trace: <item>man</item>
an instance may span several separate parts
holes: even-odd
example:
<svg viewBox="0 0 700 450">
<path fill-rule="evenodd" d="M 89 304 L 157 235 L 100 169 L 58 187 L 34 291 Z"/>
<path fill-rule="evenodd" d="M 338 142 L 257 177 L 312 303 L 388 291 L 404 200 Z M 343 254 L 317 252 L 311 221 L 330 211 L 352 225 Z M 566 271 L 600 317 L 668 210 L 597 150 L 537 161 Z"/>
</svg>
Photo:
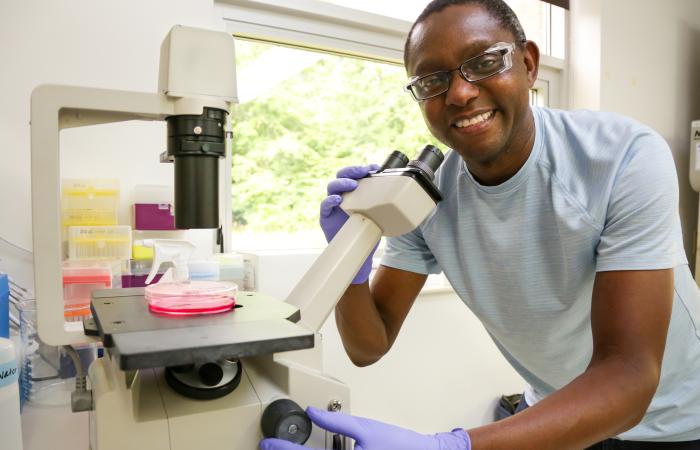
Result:
<svg viewBox="0 0 700 450">
<path fill-rule="evenodd" d="M 371 364 L 388 352 L 428 274 L 443 271 L 462 300 L 478 316 L 506 358 L 531 386 L 525 396 L 530 407 L 507 419 L 480 427 L 427 436 L 367 419 L 309 409 L 310 418 L 321 427 L 353 437 L 363 450 L 410 449 L 538 450 L 593 449 L 673 449 L 700 450 L 700 295 L 689 271 L 681 237 L 675 167 L 668 146 L 655 132 L 632 120 L 606 113 L 559 111 L 529 107 L 528 94 L 537 76 L 539 52 L 535 44 L 526 40 L 515 14 L 500 0 L 434 0 L 420 16 L 406 39 L 405 60 L 410 89 L 431 132 L 451 149 L 435 181 L 445 199 L 415 231 L 387 241 L 387 250 L 370 288 L 367 280 L 370 266 L 366 263 L 336 307 L 336 320 L 349 358 L 359 366 Z M 329 187 L 329 197 L 322 203 L 321 226 L 330 239 L 346 218 L 338 207 L 341 193 L 353 189 L 370 168 L 355 167 L 342 170 Z M 285 450 L 303 447 L 274 440 L 263 440 L 260 448 Z"/>
</svg>

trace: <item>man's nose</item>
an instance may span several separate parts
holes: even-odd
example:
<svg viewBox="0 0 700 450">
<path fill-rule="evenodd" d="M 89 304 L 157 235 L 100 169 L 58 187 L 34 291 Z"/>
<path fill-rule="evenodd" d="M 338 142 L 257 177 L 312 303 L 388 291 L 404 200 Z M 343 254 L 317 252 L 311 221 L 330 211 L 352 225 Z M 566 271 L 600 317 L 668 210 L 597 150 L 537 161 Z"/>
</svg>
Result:
<svg viewBox="0 0 700 450">
<path fill-rule="evenodd" d="M 480 91 L 478 86 L 466 80 L 459 70 L 455 70 L 451 75 L 450 85 L 446 94 L 446 103 L 449 105 L 464 106 L 472 99 L 478 96 Z"/>
</svg>

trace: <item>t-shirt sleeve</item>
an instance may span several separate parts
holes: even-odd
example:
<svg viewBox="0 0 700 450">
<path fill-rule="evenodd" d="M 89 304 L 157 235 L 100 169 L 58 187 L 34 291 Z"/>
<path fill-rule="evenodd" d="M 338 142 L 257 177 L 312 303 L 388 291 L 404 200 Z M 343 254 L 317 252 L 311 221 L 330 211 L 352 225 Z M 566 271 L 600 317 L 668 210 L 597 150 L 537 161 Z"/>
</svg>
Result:
<svg viewBox="0 0 700 450">
<path fill-rule="evenodd" d="M 678 205 L 679 196 L 677 175 L 671 152 L 665 141 L 655 133 L 645 132 L 635 139 L 621 163 L 612 186 L 604 226 L 596 250 L 597 256 L 596 271 L 625 270 L 648 270 L 670 268 L 687 263 L 682 243 Z"/>
<path fill-rule="evenodd" d="M 400 236 L 387 238 L 384 254 L 381 260 L 381 264 L 390 267 L 422 274 L 436 274 L 442 271 L 434 256 L 425 242 L 419 226 L 413 231 Z"/>
</svg>

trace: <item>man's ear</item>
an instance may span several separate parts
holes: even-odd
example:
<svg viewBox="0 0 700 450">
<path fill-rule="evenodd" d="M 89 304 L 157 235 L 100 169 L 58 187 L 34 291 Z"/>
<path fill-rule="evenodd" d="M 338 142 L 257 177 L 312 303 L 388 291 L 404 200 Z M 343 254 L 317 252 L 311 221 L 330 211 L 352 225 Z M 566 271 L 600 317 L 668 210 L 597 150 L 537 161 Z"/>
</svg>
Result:
<svg viewBox="0 0 700 450">
<path fill-rule="evenodd" d="M 524 43 L 523 50 L 523 59 L 527 72 L 528 79 L 531 89 L 537 79 L 539 64 L 540 53 L 537 45 L 532 41 L 529 40 Z"/>
</svg>

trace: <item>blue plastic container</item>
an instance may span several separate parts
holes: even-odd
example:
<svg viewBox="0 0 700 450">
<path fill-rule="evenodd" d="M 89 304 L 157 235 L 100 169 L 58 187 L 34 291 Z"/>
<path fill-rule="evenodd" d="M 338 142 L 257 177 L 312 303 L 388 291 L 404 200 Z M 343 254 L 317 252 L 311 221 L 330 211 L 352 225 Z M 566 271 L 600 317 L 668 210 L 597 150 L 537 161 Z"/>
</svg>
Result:
<svg viewBox="0 0 700 450">
<path fill-rule="evenodd" d="M 9 338 L 9 284 L 7 274 L 0 273 L 0 338 Z"/>
</svg>

